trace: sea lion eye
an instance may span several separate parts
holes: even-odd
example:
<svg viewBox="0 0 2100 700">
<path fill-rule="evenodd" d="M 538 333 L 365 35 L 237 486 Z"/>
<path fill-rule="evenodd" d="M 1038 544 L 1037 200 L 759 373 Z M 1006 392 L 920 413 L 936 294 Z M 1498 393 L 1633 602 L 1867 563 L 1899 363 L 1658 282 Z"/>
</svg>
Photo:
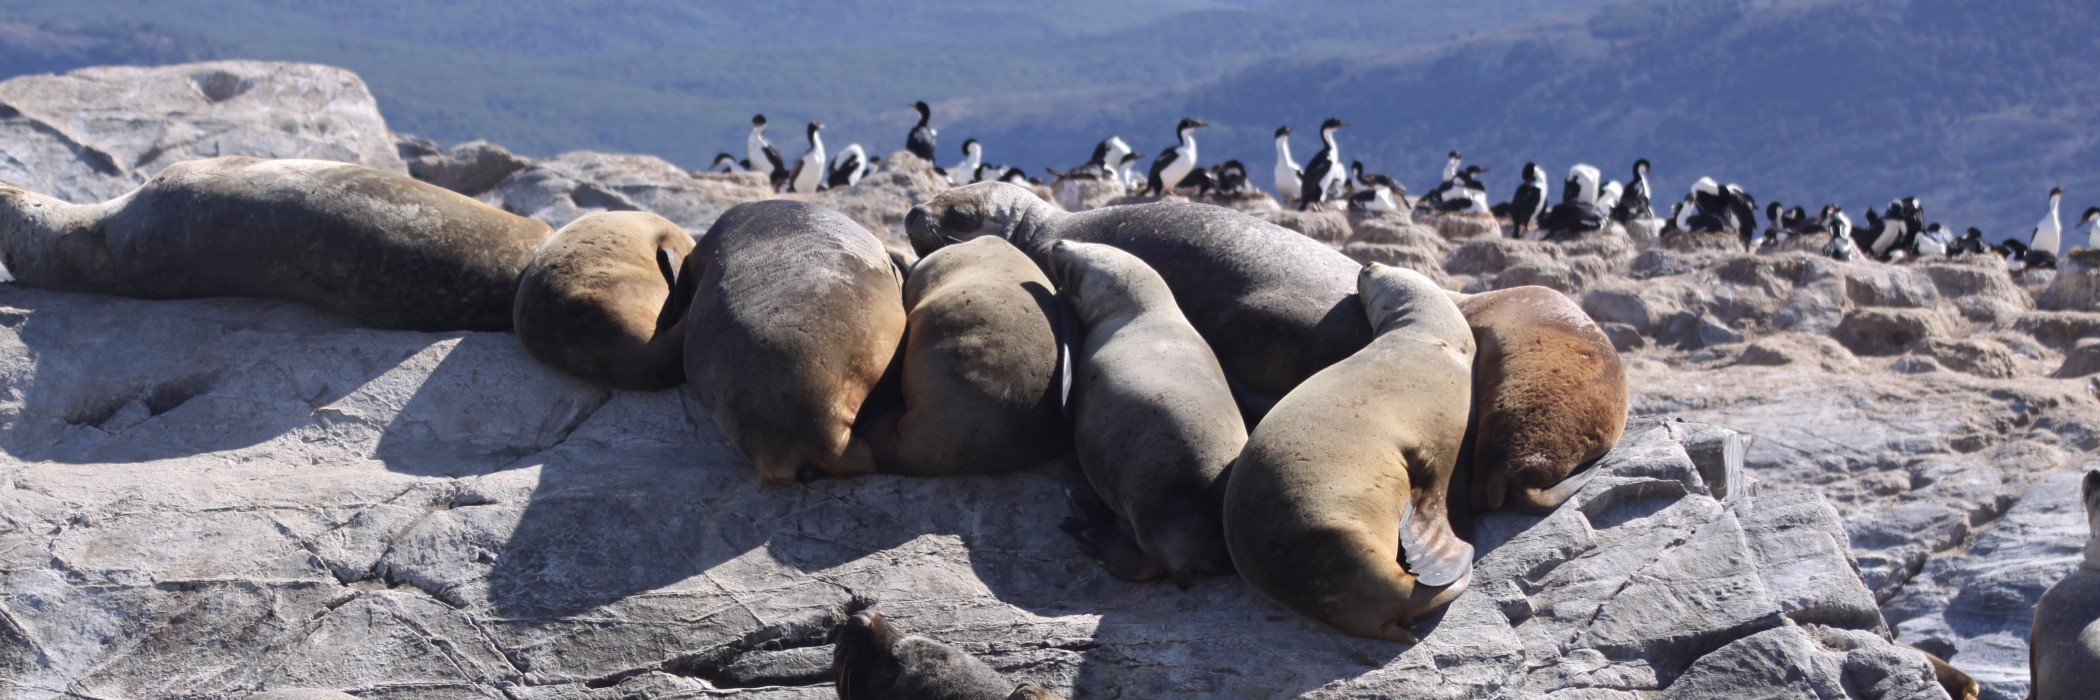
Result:
<svg viewBox="0 0 2100 700">
<path fill-rule="evenodd" d="M 947 210 L 941 217 L 941 227 L 950 234 L 957 234 L 975 230 L 980 227 L 980 221 L 975 211 L 971 209 L 958 207 Z"/>
</svg>

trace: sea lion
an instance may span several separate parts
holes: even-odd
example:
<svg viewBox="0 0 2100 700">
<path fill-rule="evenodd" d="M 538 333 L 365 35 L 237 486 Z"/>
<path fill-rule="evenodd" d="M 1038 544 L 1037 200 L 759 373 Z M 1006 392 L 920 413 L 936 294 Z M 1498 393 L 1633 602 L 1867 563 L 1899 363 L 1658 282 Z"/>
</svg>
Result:
<svg viewBox="0 0 2100 700">
<path fill-rule="evenodd" d="M 1232 469 L 1225 502 L 1224 527 L 1233 563 L 1252 587 L 1277 603 L 1353 635 L 1412 642 L 1411 620 L 1454 599 L 1470 581 L 1473 548 L 1454 534 L 1446 510 L 1447 491 L 1465 432 L 1475 343 L 1464 317 L 1440 288 L 1415 271 L 1372 263 L 1359 274 L 1360 295 L 1377 335 L 1368 347 L 1311 377 L 1282 399 L 1255 430 Z"/>
<path fill-rule="evenodd" d="M 1091 489 L 1115 516 L 1113 527 L 1080 528 L 1080 522 L 1065 525 L 1116 577 L 1139 582 L 1169 577 L 1185 590 L 1195 576 L 1230 572 L 1230 558 L 1223 545 L 1220 506 L 1221 475 L 1247 441 L 1247 431 L 1221 367 L 1202 337 L 1181 314 L 1166 283 L 1137 257 L 1111 246 L 1060 240 L 1051 243 L 1051 272 L 1084 332 L 1073 353 L 1072 412 L 1074 453 Z"/>
<path fill-rule="evenodd" d="M 1459 469 L 1471 478 L 1470 503 L 1474 508 L 1498 509 L 1507 501 L 1526 512 L 1543 513 L 1557 507 L 1583 486 L 1595 471 L 1572 472 L 1607 453 L 1623 433 L 1629 406 L 1628 384 L 1616 349 L 1594 321 L 1569 297 L 1547 287 L 1527 286 L 1469 295 L 1449 293 L 1469 324 L 1478 349 L 1474 364 L 1472 413 Z"/>
<path fill-rule="evenodd" d="M 1157 203 L 1111 207 L 1075 214 L 1065 213 L 1023 188 L 1003 183 L 981 183 L 947 190 L 911 210 L 905 224 L 914 248 L 923 254 L 957 240 L 990 235 L 1007 239 L 1047 270 L 1051 243 L 1058 240 L 1109 244 L 1141 259 L 1164 279 L 1186 318 L 1207 340 L 1227 374 L 1241 384 L 1243 405 L 1254 416 L 1305 378 L 1365 346 L 1372 336 L 1354 292 L 1354 276 L 1358 265 L 1334 249 L 1289 230 L 1228 208 L 1193 203 Z"/>
<path fill-rule="evenodd" d="M 683 383 L 684 312 L 692 298 L 692 278 L 680 294 L 679 271 L 695 245 L 692 237 L 671 221 L 655 214 L 635 211 L 589 213 L 557 231 L 540 249 L 520 275 L 513 314 L 515 333 L 530 355 L 543 363 L 595 384 L 625 389 L 656 390 Z"/>
<path fill-rule="evenodd" d="M 2052 700 L 2092 697 L 2094 680 L 2100 677 L 2100 469 L 2086 473 L 2081 493 L 2090 531 L 2082 560 L 2077 569 L 2045 591 L 2034 610 L 2030 647 L 2031 699 Z"/>
<path fill-rule="evenodd" d="M 869 445 L 851 430 L 864 403 L 891 364 L 906 329 L 899 272 L 875 236 L 841 213 L 813 204 L 783 199 L 743 203 L 727 210 L 699 240 L 683 274 L 697 276 L 686 320 L 688 326 L 684 354 L 687 388 L 766 483 L 782 484 L 794 482 L 806 465 L 835 478 L 872 473 L 876 467 Z"/>
<path fill-rule="evenodd" d="M 881 700 L 891 698 L 923 698 L 929 700 L 1058 700 L 1058 696 L 1032 683 L 1015 684 L 982 661 L 949 644 L 918 635 L 906 635 L 873 610 L 861 610 L 834 629 L 834 680 L 840 700 Z"/>
<path fill-rule="evenodd" d="M 226 157 L 175 163 L 127 195 L 98 204 L 76 205 L 0 183 L 0 262 L 24 285 L 37 288 L 158 299 L 240 296 L 291 301 L 346 315 L 374 327 L 426 331 L 508 329 L 519 274 L 552 230 L 544 223 L 515 215 L 439 187 L 376 169 L 338 162 Z"/>
<path fill-rule="evenodd" d="M 878 464 L 884 472 L 915 475 L 949 475 L 1008 471 L 1039 463 L 1062 454 L 1068 440 L 1063 405 L 1062 356 L 1055 321 L 1063 315 L 1049 280 L 1026 256 L 1001 239 L 986 237 L 937 250 L 915 266 L 903 291 L 908 327 L 901 369 L 902 406 L 889 412 L 868 431 Z"/>
</svg>

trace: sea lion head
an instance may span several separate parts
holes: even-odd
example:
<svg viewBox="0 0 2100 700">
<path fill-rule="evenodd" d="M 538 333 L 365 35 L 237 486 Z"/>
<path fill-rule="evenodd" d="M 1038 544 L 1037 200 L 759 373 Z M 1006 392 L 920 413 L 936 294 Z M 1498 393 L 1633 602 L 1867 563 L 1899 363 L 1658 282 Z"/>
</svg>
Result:
<svg viewBox="0 0 2100 700">
<path fill-rule="evenodd" d="M 1365 265 L 1359 272 L 1358 293 L 1374 333 L 1381 333 L 1389 327 L 1403 323 L 1456 322 L 1456 328 L 1437 328 L 1439 337 L 1462 337 L 1466 340 L 1462 351 L 1469 356 L 1473 354 L 1471 334 L 1447 293 L 1423 275 L 1410 269 L 1373 262 Z M 1424 312 L 1446 309 L 1450 314 Z"/>
<path fill-rule="evenodd" d="M 982 182 L 948 190 L 911 209 L 905 220 L 907 233 L 914 250 L 922 257 L 948 244 L 988 235 L 1001 237 L 1019 246 L 1033 239 L 1038 220 L 1049 211 L 1049 204 L 1027 189 L 1006 182 Z"/>
</svg>

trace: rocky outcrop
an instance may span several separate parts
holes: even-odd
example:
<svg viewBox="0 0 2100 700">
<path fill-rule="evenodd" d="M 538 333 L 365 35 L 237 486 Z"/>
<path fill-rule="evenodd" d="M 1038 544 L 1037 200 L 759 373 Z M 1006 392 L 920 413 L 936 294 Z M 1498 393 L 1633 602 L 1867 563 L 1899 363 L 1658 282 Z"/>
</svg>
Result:
<svg viewBox="0 0 2100 700">
<path fill-rule="evenodd" d="M 410 176 L 470 196 L 477 196 L 490 190 L 512 174 L 527 167 L 528 161 L 497 145 L 478 140 L 445 149 L 430 141 L 409 135 L 396 134 L 397 152 L 406 161 Z"/>
<path fill-rule="evenodd" d="M 200 158 L 239 155 L 276 158 L 307 158 L 350 162 L 399 173 L 407 173 L 372 95 L 360 78 L 347 70 L 317 65 L 234 60 L 155 67 L 96 67 L 58 75 L 21 76 L 0 83 L 0 153 L 0 180 L 77 203 L 101 201 L 127 192 L 171 163 Z"/>
<path fill-rule="evenodd" d="M 507 334 L 370 331 L 290 304 L 238 299 L 152 302 L 15 289 L 0 294 L 0 514 L 0 604 L 9 614 L 0 672 L 29 695 L 236 697 L 282 687 L 326 688 L 369 697 L 616 697 L 748 686 L 764 697 L 825 697 L 823 633 L 853 605 L 873 605 L 905 627 L 960 646 L 1011 677 L 1082 695 L 1113 690 L 1150 696 L 1263 688 L 1280 695 L 1452 697 L 1662 689 L 1722 672 L 1740 687 L 1783 687 L 1707 659 L 1775 631 L 1794 653 L 1901 684 L 1930 678 L 1925 662 L 1882 641 L 1875 599 L 1851 567 L 1838 514 L 1815 493 L 1772 485 L 1754 489 L 1717 456 L 1730 431 L 1691 423 L 1638 421 L 1575 500 L 1545 519 L 1497 513 L 1475 526 L 1481 556 L 1471 589 L 1438 618 L 1422 621 L 1418 647 L 1350 638 L 1270 605 L 1233 576 L 1202 580 L 1190 591 L 1116 581 L 1058 530 L 1066 477 L 1055 470 L 941 480 L 880 476 L 783 488 L 761 486 L 700 409 L 673 392 L 608 392 L 534 364 Z M 134 332 L 112 339 L 106 318 L 133 319 Z"/>
</svg>

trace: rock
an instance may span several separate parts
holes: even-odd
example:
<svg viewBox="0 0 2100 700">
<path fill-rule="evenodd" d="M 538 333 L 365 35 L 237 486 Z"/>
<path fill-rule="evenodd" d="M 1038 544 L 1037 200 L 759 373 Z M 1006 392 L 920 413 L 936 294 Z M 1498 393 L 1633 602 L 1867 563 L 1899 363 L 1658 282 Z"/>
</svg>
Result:
<svg viewBox="0 0 2100 700">
<path fill-rule="evenodd" d="M 1923 654 L 1891 645 L 1876 635 L 1811 625 L 1769 630 L 1735 642 L 1705 657 L 1660 698 L 1762 697 L 1879 698 L 1943 698 L 1947 697 L 1927 666 L 1922 676 L 1913 663 L 1925 661 Z M 1901 670 L 1890 673 L 1890 666 Z"/>
<path fill-rule="evenodd" d="M 1128 194 L 1122 183 L 1115 180 L 1059 178 L 1051 183 L 1050 187 L 1054 197 L 1054 202 L 1067 211 L 1075 213 L 1100 208 Z M 913 156 L 914 164 L 924 164 Z M 884 161 L 894 164 L 896 160 Z"/>
<path fill-rule="evenodd" d="M 1256 190 L 1240 194 L 1227 194 L 1215 192 L 1189 197 L 1190 201 L 1224 207 L 1245 213 L 1261 215 L 1286 209 L 1265 192 Z"/>
<path fill-rule="evenodd" d="M 509 211 L 545 221 L 558 228 L 590 212 L 639 210 L 658 213 L 696 236 L 705 231 L 722 212 L 738 203 L 771 197 L 761 177 L 752 173 L 692 175 L 670 162 L 651 156 L 609 154 L 578 151 L 534 162 L 480 197 Z"/>
<path fill-rule="evenodd" d="M 1874 307 L 1927 308 L 1936 307 L 1940 300 L 1935 283 L 1925 274 L 1907 266 L 1867 263 L 1852 263 L 1839 265 L 1849 298 L 1856 305 Z"/>
<path fill-rule="evenodd" d="M 2028 691 L 2028 640 L 2035 606 L 2044 590 L 2078 567 L 2088 532 L 2079 496 L 2082 471 L 2054 473 L 2035 481 L 1988 531 L 1965 551 L 1931 561 L 1884 607 L 1900 638 L 1915 643 L 1928 640 L 1949 645 L 1956 651 L 1947 661 L 1982 684 L 1984 698 L 2022 698 Z"/>
<path fill-rule="evenodd" d="M 1571 503 L 1546 518 L 1493 513 L 1475 527 L 1482 556 L 1470 589 L 1438 619 L 1423 620 L 1418 647 L 1351 638 L 1276 608 L 1231 576 L 1200 581 L 1190 591 L 1116 581 L 1058 530 L 1065 481 L 1053 470 L 941 480 L 878 476 L 781 488 L 760 486 L 704 413 L 675 393 L 604 392 L 532 363 L 508 334 L 425 334 L 361 329 L 293 305 L 241 298 L 156 302 L 5 288 L 0 293 L 0 502 L 11 526 L 0 531 L 0 596 L 11 616 L 0 665 L 78 695 L 237 698 L 270 686 L 481 697 L 590 697 L 678 694 L 757 682 L 761 697 L 823 695 L 823 631 L 859 601 L 982 658 L 1001 673 L 1064 693 L 1166 696 L 1260 688 L 1286 694 L 1451 697 L 1666 689 L 1716 648 L 1788 624 L 1878 630 L 1879 612 L 1848 560 L 1837 514 L 1811 490 L 1728 488 L 1686 451 L 1722 429 L 1639 420 Z M 1866 642 L 1860 667 L 1894 678 L 1923 668 Z M 107 318 L 127 318 L 124 337 L 108 334 Z"/>
<path fill-rule="evenodd" d="M 1444 265 L 1447 271 L 1456 274 L 1497 274 L 1513 266 L 1529 263 L 1543 263 L 1558 259 L 1563 253 L 1553 244 L 1502 238 L 1468 240 L 1456 248 Z"/>
<path fill-rule="evenodd" d="M 1741 253 L 1746 251 L 1743 242 L 1736 234 L 1723 232 L 1679 232 L 1664 232 L 1659 239 L 1658 247 L 1665 250 L 1684 252 L 1720 252 Z"/>
<path fill-rule="evenodd" d="M 1898 309 L 1864 308 L 1848 313 L 1833 332 L 1833 337 L 1855 353 L 1862 355 L 1891 355 L 1903 352 L 1919 341 L 1931 337 L 1944 336 L 1947 332 L 1946 322 L 1937 312 L 1919 309 Z"/>
<path fill-rule="evenodd" d="M 1696 256 L 1664 249 L 1648 249 L 1636 255 L 1630 266 L 1629 273 L 1633 278 L 1647 278 L 1688 274 L 1699 270 Z"/>
<path fill-rule="evenodd" d="M 1582 309 L 1596 321 L 1625 323 L 1643 334 L 1652 335 L 1663 321 L 1676 315 L 1681 311 L 1675 301 L 1664 297 L 1656 284 L 1624 284 L 1588 292 L 1582 299 Z"/>
<path fill-rule="evenodd" d="M 1954 340 L 1939 338 L 1926 338 L 1912 348 L 1912 352 L 1931 357 L 1941 365 L 1952 370 L 1989 378 L 2011 378 L 2018 373 L 2013 352 L 2003 344 L 1986 338 L 1977 338 Z"/>
<path fill-rule="evenodd" d="M 218 61 L 153 67 L 94 67 L 57 75 L 26 75 L 0 82 L 0 164 L 0 180 L 77 203 L 98 202 L 126 193 L 172 163 L 199 158 L 240 155 L 273 158 L 303 158 L 343 161 L 403 174 L 407 172 L 373 97 L 361 79 L 347 70 L 319 65 L 249 61 Z"/>
<path fill-rule="evenodd" d="M 1494 277 L 1493 284 L 1496 289 L 1535 285 L 1551 288 L 1569 295 L 1580 295 L 1592 285 L 1611 276 L 1607 261 L 1591 256 L 1575 256 L 1559 260 L 1526 257 L 1522 262 L 1510 266 Z"/>
<path fill-rule="evenodd" d="M 2074 378 L 2100 373 L 2100 338 L 2090 338 L 2083 340 L 2066 352 L 2063 365 L 2050 376 L 2060 378 Z"/>
<path fill-rule="evenodd" d="M 1499 238 L 1502 234 L 1503 226 L 1493 215 L 1484 213 L 1444 213 L 1433 215 L 1429 223 L 1446 239 L 1454 241 L 1461 241 L 1490 236 Z"/>
<path fill-rule="evenodd" d="M 1988 255 L 1977 256 L 1971 255 L 1951 262 L 1935 263 L 1923 266 L 1923 270 L 1934 282 L 1941 297 L 1951 302 L 1964 318 L 1974 321 L 1987 322 L 2013 317 L 2033 308 L 2033 303 L 2026 291 L 2013 282 L 2003 259 Z"/>
<path fill-rule="evenodd" d="M 1647 346 L 1647 342 L 1638 329 L 1630 324 L 1611 322 L 1603 322 L 1599 324 L 1601 330 L 1613 344 L 1615 349 L 1621 353 L 1627 353 L 1642 349 Z"/>
<path fill-rule="evenodd" d="M 1450 276 L 1442 270 L 1441 257 L 1431 251 L 1415 247 L 1390 244 L 1351 242 L 1342 247 L 1342 252 L 1353 260 L 1362 263 L 1376 262 L 1382 264 L 1404 267 L 1421 273 L 1441 286 L 1453 288 Z"/>
<path fill-rule="evenodd" d="M 1433 252 L 1440 258 L 1449 252 L 1451 245 L 1432 227 L 1416 223 L 1410 214 L 1402 212 L 1371 212 L 1351 211 L 1348 215 L 1352 233 L 1348 239 L 1348 243 L 1388 244 L 1416 248 Z"/>
<path fill-rule="evenodd" d="M 1674 345 L 1683 350 L 1695 350 L 1715 346 L 1742 342 L 1745 338 L 1742 334 L 1723 325 L 1706 315 L 1689 312 L 1680 312 L 1663 323 L 1654 336 L 1660 342 Z"/>
<path fill-rule="evenodd" d="M 292 688 L 269 691 L 248 696 L 246 700 L 357 700 L 355 696 L 333 690 L 300 688 Z"/>
<path fill-rule="evenodd" d="M 2075 249 L 2064 254 L 2052 279 L 2036 299 L 2036 307 L 2047 310 L 2093 311 L 2100 308 L 2100 249 Z"/>
<path fill-rule="evenodd" d="M 1352 232 L 1348 218 L 1344 213 L 1336 211 L 1312 212 L 1282 209 L 1264 213 L 1260 217 L 1278 225 L 1330 245 L 1339 246 L 1350 237 Z"/>
<path fill-rule="evenodd" d="M 527 167 L 529 163 L 500 146 L 477 140 L 456 146 L 443 152 L 419 154 L 408 161 L 408 169 L 411 176 L 468 196 L 476 196 L 488 191 L 512 174 Z"/>
<path fill-rule="evenodd" d="M 1830 372 L 1855 372 L 1861 369 L 1860 363 L 1845 347 L 1827 336 L 1804 333 L 1781 333 L 1756 339 L 1749 344 L 1737 359 L 1738 364 L 1764 366 L 1782 366 L 1800 364 Z"/>
<path fill-rule="evenodd" d="M 2100 312 L 2070 311 L 2037 311 L 2021 314 L 2013 320 L 2013 328 L 2029 335 L 2047 347 L 2063 349 L 2069 349 L 2078 341 L 2089 338 L 2100 337 Z"/>
</svg>

